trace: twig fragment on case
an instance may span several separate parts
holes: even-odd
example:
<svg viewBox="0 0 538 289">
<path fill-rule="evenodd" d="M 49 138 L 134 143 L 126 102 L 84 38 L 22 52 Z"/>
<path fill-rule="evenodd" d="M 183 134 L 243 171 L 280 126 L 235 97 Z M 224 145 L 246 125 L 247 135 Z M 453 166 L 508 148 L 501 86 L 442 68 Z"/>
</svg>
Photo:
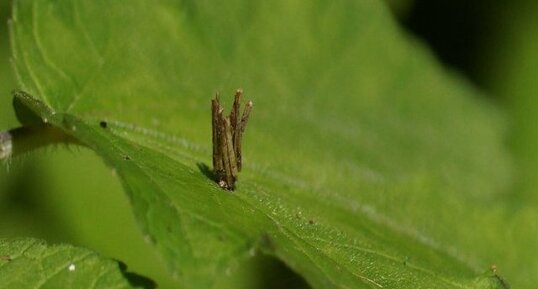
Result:
<svg viewBox="0 0 538 289">
<path fill-rule="evenodd" d="M 235 98 L 230 115 L 226 116 L 223 109 L 220 104 L 219 93 L 212 100 L 212 131 L 213 153 L 213 165 L 215 180 L 220 187 L 227 190 L 234 190 L 238 176 L 238 172 L 242 169 L 242 158 L 241 145 L 242 137 L 252 109 L 252 102 L 250 101 L 247 103 L 241 116 L 240 113 L 240 104 L 243 91 L 238 89 L 235 94 Z"/>
</svg>

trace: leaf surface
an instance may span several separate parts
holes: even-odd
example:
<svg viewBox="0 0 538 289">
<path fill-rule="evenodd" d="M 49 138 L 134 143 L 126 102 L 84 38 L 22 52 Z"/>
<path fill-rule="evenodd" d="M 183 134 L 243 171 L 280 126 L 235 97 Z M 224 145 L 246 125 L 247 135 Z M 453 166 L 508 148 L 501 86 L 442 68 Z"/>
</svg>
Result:
<svg viewBox="0 0 538 289">
<path fill-rule="evenodd" d="M 20 289 L 33 288 L 75 288 L 79 289 L 116 288 L 155 288 L 131 285 L 122 271 L 118 262 L 104 258 L 89 250 L 66 245 L 58 245 L 48 246 L 44 242 L 33 239 L 0 239 L 0 284 L 0 288 L 16 288 Z"/>
<path fill-rule="evenodd" d="M 128 5 L 107 1 L 19 1 L 15 5 L 11 31 L 14 61 L 20 85 L 28 94 L 16 93 L 16 101 L 44 121 L 65 131 L 100 154 L 120 177 L 143 231 L 154 241 L 186 287 L 208 288 L 218 277 L 236 268 L 241 262 L 260 251 L 275 255 L 304 277 L 315 288 L 504 288 L 503 281 L 493 272 L 483 274 L 495 260 L 489 258 L 490 251 L 501 246 L 498 238 L 504 207 L 500 201 L 510 185 L 510 161 L 502 145 L 504 121 L 500 113 L 463 80 L 447 74 L 421 46 L 401 34 L 386 8 L 379 1 L 280 1 L 262 2 L 237 0 L 219 4 L 212 1 L 133 1 Z M 244 139 L 244 167 L 235 193 L 223 191 L 203 174 L 205 164 L 211 164 L 210 98 L 218 89 L 229 106 L 234 89 L 240 86 L 254 102 L 254 111 Z M 20 120 L 27 121 L 19 110 Z"/>
</svg>

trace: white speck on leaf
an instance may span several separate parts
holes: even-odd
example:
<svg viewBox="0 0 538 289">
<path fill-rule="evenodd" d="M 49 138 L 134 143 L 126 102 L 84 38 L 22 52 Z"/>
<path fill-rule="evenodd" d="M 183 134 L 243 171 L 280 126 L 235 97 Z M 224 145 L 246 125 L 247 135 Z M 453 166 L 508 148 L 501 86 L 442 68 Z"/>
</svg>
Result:
<svg viewBox="0 0 538 289">
<path fill-rule="evenodd" d="M 69 271 L 72 272 L 76 270 L 76 268 L 75 264 L 70 264 L 68 268 Z"/>
</svg>

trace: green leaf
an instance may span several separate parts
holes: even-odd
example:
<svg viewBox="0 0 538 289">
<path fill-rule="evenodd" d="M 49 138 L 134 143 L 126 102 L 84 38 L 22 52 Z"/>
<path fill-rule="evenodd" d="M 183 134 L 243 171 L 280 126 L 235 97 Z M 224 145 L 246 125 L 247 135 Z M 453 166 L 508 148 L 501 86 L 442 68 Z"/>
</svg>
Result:
<svg viewBox="0 0 538 289">
<path fill-rule="evenodd" d="M 20 289 L 31 288 L 75 288 L 79 289 L 88 288 L 154 288 L 151 281 L 131 273 L 124 272 L 125 268 L 121 269 L 118 262 L 104 258 L 89 250 L 66 245 L 58 245 L 48 246 L 44 242 L 33 239 L 0 239 L 0 284 L 0 288 L 16 288 Z M 144 287 L 140 282 L 138 286 L 130 283 L 127 278 L 135 281 L 144 281 Z"/>
<path fill-rule="evenodd" d="M 507 285 L 493 272 L 481 274 L 497 260 L 491 259 L 506 246 L 502 228 L 506 209 L 502 200 L 511 183 L 510 160 L 502 145 L 504 120 L 496 109 L 481 99 L 479 93 L 460 78 L 449 76 L 421 46 L 402 35 L 382 2 L 366 0 L 310 1 L 281 0 L 266 2 L 239 0 L 217 3 L 210 1 L 132 1 L 128 4 L 108 1 L 19 1 L 15 3 L 11 31 L 14 62 L 21 88 L 31 94 L 16 93 L 16 101 L 44 121 L 65 131 L 96 151 L 118 173 L 143 230 L 162 252 L 185 287 L 206 288 L 258 251 L 279 257 L 316 288 L 503 288 Z M 244 168 L 235 192 L 222 191 L 199 169 L 211 161 L 210 98 L 219 89 L 226 103 L 236 87 L 242 87 L 254 103 L 254 111 L 244 139 Z"/>
</svg>

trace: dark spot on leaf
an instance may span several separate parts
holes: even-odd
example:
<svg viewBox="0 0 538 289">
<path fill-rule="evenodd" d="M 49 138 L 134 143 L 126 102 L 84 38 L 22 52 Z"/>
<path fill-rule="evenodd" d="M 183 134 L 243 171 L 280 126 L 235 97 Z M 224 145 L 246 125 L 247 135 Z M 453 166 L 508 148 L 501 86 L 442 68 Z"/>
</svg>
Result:
<svg viewBox="0 0 538 289">
<path fill-rule="evenodd" d="M 307 222 L 312 225 L 313 223 L 314 225 L 314 221 L 311 219 Z"/>
<path fill-rule="evenodd" d="M 259 246 L 262 250 L 272 252 L 275 250 L 275 245 L 270 235 L 266 233 L 262 234 L 259 240 Z"/>
<path fill-rule="evenodd" d="M 100 127 L 105 128 L 107 128 L 108 125 L 106 121 L 101 121 L 100 123 Z"/>
<path fill-rule="evenodd" d="M 0 260 L 2 261 L 6 261 L 8 262 L 12 260 L 10 256 L 0 256 Z"/>
<path fill-rule="evenodd" d="M 127 155 L 125 155 L 124 158 L 124 160 L 129 161 L 127 160 L 131 160 L 131 158 Z"/>
</svg>

